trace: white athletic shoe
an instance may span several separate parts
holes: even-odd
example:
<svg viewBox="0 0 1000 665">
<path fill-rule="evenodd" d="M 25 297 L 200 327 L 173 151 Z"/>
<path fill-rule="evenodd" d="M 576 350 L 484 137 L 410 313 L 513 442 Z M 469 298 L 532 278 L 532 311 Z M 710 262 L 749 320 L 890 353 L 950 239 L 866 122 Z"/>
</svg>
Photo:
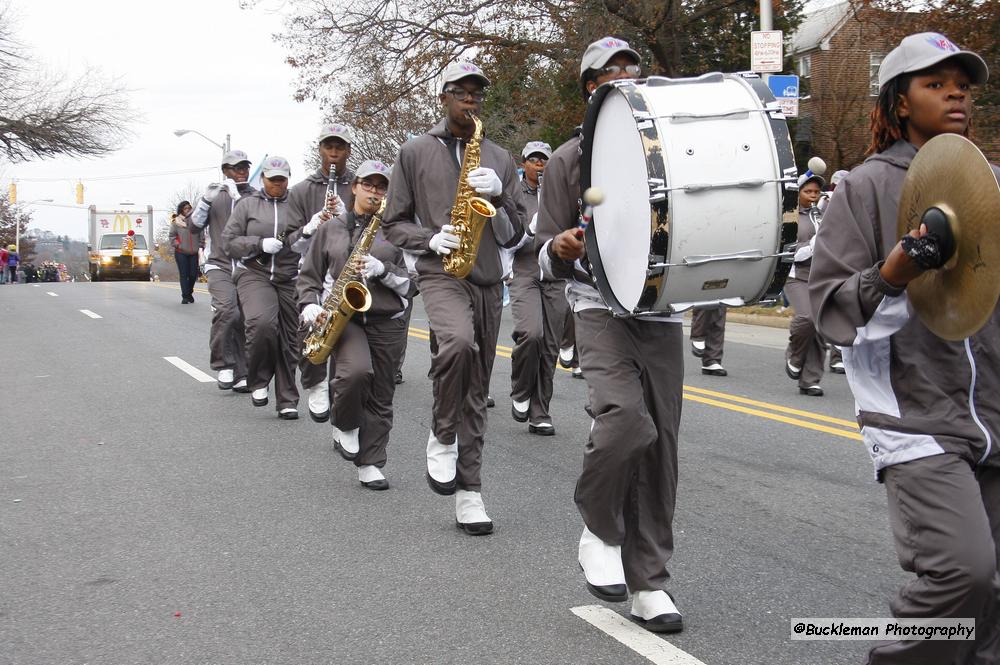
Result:
<svg viewBox="0 0 1000 665">
<path fill-rule="evenodd" d="M 456 485 L 458 450 L 457 438 L 455 443 L 451 445 L 441 444 L 432 431 L 428 439 L 426 451 L 427 463 L 427 477 L 432 490 L 439 494 L 448 495 L 454 493 Z"/>
<path fill-rule="evenodd" d="M 470 535 L 485 535 L 493 532 L 493 524 L 486 512 L 480 492 L 460 490 L 456 491 L 456 525 Z"/>
<path fill-rule="evenodd" d="M 706 346 L 706 342 L 703 340 L 697 340 L 693 339 L 689 342 L 691 343 L 692 351 L 693 355 L 697 357 L 702 357 L 704 353 Z"/>
<path fill-rule="evenodd" d="M 338 441 L 343 449 L 350 454 L 355 455 L 359 452 L 360 448 L 359 443 L 359 428 L 346 431 L 342 431 Z"/>
<path fill-rule="evenodd" d="M 319 383 L 308 390 L 308 407 L 312 420 L 319 422 L 325 422 L 329 416 L 329 392 L 327 382 L 324 380 Z"/>
<path fill-rule="evenodd" d="M 579 542 L 578 561 L 584 573 L 588 590 L 597 597 L 608 602 L 621 602 L 627 599 L 627 589 L 621 556 L 621 547 L 608 545 L 585 526 Z"/>
<path fill-rule="evenodd" d="M 567 348 L 560 348 L 559 353 L 559 358 L 560 364 L 567 368 L 569 367 L 572 362 L 574 356 L 575 348 L 571 346 Z"/>
<path fill-rule="evenodd" d="M 682 616 L 671 597 L 663 590 L 645 590 L 634 593 L 631 615 L 632 620 L 648 630 L 660 633 L 672 633 L 679 632 L 683 629 Z"/>
<path fill-rule="evenodd" d="M 512 399 L 512 416 L 515 421 L 520 422 L 526 422 L 528 418 L 528 412 L 530 400 L 518 401 Z"/>
<path fill-rule="evenodd" d="M 583 376 L 582 368 L 578 366 L 572 369 L 572 376 L 575 378 L 582 378 Z"/>
<path fill-rule="evenodd" d="M 268 404 L 268 387 L 264 387 L 253 391 L 251 395 L 253 406 L 264 406 Z"/>
<path fill-rule="evenodd" d="M 378 467 L 371 465 L 366 465 L 358 468 L 358 478 L 362 485 L 366 488 L 379 491 L 388 489 L 390 486 Z"/>
<path fill-rule="evenodd" d="M 219 388 L 225 390 L 231 389 L 233 387 L 234 379 L 234 369 L 223 369 L 218 372 L 217 383 Z"/>
</svg>

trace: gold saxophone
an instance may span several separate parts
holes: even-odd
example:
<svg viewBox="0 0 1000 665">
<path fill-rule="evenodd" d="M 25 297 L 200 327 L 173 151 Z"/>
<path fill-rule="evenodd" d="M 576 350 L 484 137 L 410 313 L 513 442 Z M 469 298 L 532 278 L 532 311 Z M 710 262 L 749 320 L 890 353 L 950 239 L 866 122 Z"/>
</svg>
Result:
<svg viewBox="0 0 1000 665">
<path fill-rule="evenodd" d="M 326 362 L 348 322 L 355 312 L 365 312 L 371 307 L 372 299 L 368 289 L 358 278 L 364 257 L 368 254 L 380 225 L 386 202 L 384 198 L 349 256 L 329 295 L 322 304 L 323 310 L 303 341 L 302 354 L 312 364 L 319 365 Z"/>
<path fill-rule="evenodd" d="M 460 246 L 443 257 L 444 271 L 462 280 L 471 272 L 475 263 L 483 230 L 487 222 L 496 215 L 496 209 L 488 200 L 477 196 L 467 180 L 469 173 L 480 166 L 480 145 L 482 138 L 482 123 L 475 115 L 469 114 L 475 125 L 473 136 L 466 146 L 460 173 L 455 202 L 451 211 L 451 219 L 452 233 L 459 238 Z"/>
</svg>

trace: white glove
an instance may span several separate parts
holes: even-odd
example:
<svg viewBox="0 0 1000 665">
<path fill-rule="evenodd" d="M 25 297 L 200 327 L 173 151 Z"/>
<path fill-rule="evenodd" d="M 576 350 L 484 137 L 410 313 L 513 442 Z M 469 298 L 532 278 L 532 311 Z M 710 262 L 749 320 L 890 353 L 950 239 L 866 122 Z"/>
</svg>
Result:
<svg viewBox="0 0 1000 665">
<path fill-rule="evenodd" d="M 222 183 L 229 192 L 230 196 L 235 200 L 238 200 L 240 198 L 240 194 L 238 190 L 236 182 L 232 178 L 227 178 Z"/>
<path fill-rule="evenodd" d="M 529 234 L 533 236 L 536 234 L 537 218 L 537 212 L 533 215 L 529 224 L 528 229 Z"/>
<path fill-rule="evenodd" d="M 468 175 L 467 180 L 468 184 L 480 194 L 493 197 L 502 195 L 502 183 L 494 170 L 487 167 L 480 167 L 471 171 Z"/>
<path fill-rule="evenodd" d="M 209 203 L 213 202 L 218 195 L 225 187 L 222 183 L 212 183 L 207 187 L 205 192 L 202 198 Z"/>
<path fill-rule="evenodd" d="M 319 304 L 307 304 L 300 314 L 300 319 L 303 324 L 310 326 L 314 324 L 319 316 L 324 310 Z"/>
<path fill-rule="evenodd" d="M 319 227 L 328 220 L 328 216 L 322 211 L 312 216 L 310 220 L 303 229 L 303 235 L 308 236 L 312 236 L 317 231 Z"/>
<path fill-rule="evenodd" d="M 333 217 L 340 217 L 346 213 L 346 208 L 344 204 L 337 195 L 333 195 L 327 200 L 326 209 Z"/>
<path fill-rule="evenodd" d="M 440 232 L 431 237 L 429 244 L 430 249 L 440 255 L 447 255 L 460 246 L 460 241 L 458 237 L 451 232 L 455 229 L 452 225 L 444 225 Z"/>
<path fill-rule="evenodd" d="M 801 262 L 809 260 L 813 257 L 816 236 L 814 235 L 807 244 L 799 247 L 795 252 L 793 258 L 793 262 Z"/>
<path fill-rule="evenodd" d="M 371 255 L 366 255 L 364 261 L 364 265 L 361 272 L 362 276 L 366 279 L 370 279 L 377 276 L 382 276 L 386 269 L 382 261 Z"/>
<path fill-rule="evenodd" d="M 264 238 L 262 241 L 262 247 L 263 251 L 269 254 L 276 254 L 283 248 L 283 242 L 275 238 Z"/>
</svg>

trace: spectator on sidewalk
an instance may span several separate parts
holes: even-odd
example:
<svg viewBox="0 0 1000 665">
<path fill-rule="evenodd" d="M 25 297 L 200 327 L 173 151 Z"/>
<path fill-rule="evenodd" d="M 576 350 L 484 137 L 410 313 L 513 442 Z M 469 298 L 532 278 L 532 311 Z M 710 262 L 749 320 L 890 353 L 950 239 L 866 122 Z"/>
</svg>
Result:
<svg viewBox="0 0 1000 665">
<path fill-rule="evenodd" d="M 6 247 L 0 247 L 0 286 L 6 282 L 6 269 L 7 263 L 8 251 Z"/>
<path fill-rule="evenodd" d="M 16 250 L 16 245 L 10 244 L 8 247 L 7 257 L 5 263 L 6 268 L 7 282 L 11 284 L 16 283 L 17 279 L 17 272 L 20 259 L 18 252 Z"/>
</svg>

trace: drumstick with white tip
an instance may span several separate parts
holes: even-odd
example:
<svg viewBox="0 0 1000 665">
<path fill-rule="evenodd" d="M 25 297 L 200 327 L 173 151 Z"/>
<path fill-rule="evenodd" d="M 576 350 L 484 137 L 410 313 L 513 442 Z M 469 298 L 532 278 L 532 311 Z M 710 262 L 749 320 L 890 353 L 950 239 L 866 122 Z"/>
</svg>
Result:
<svg viewBox="0 0 1000 665">
<path fill-rule="evenodd" d="M 593 208 L 602 204 L 604 200 L 604 195 L 602 189 L 595 187 L 591 187 L 583 192 L 583 200 L 586 205 L 581 215 L 576 232 L 576 238 L 582 240 L 586 229 L 592 220 L 593 214 Z"/>
</svg>

